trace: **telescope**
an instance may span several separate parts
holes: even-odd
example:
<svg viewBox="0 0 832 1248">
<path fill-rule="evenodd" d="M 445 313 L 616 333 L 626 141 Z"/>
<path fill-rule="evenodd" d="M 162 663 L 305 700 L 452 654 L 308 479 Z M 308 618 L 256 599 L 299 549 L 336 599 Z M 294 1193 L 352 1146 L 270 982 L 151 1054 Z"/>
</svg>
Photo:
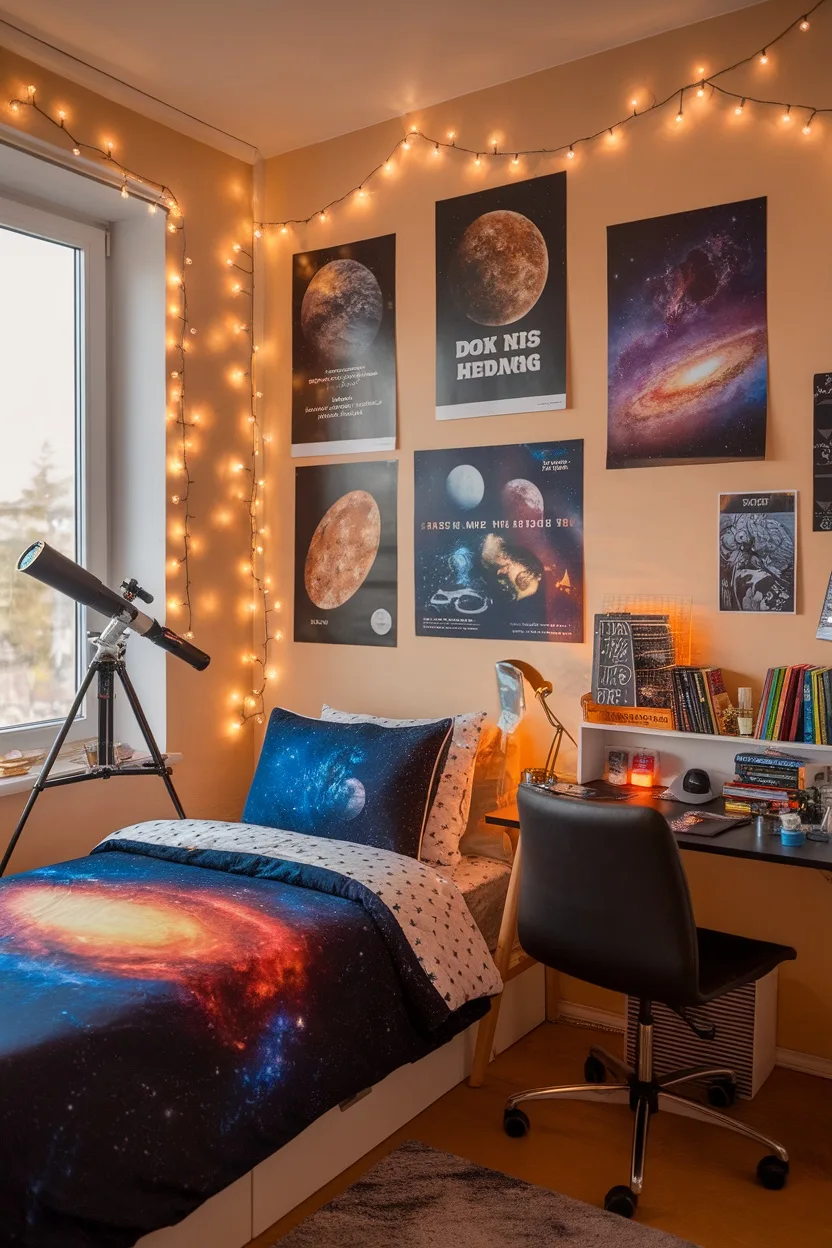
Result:
<svg viewBox="0 0 832 1248">
<path fill-rule="evenodd" d="M 37 541 L 26 548 L 18 560 L 16 567 L 20 571 L 81 604 L 103 615 L 116 618 L 129 629 L 145 637 L 154 644 L 200 671 L 204 670 L 210 664 L 210 656 L 133 605 L 133 599 L 137 597 L 148 603 L 153 601 L 153 597 L 133 580 L 122 584 L 123 594 L 111 589 L 90 572 L 42 541 Z"/>
<path fill-rule="evenodd" d="M 95 651 L 69 711 L 50 749 L 0 862 L 0 877 L 4 873 L 34 805 L 44 789 L 99 778 L 154 775 L 161 778 L 180 820 L 186 816 L 171 779 L 171 769 L 159 748 L 126 669 L 126 633 L 133 631 L 201 672 L 211 663 L 209 655 L 134 606 L 135 598 L 150 604 L 154 598 L 133 579 L 122 582 L 121 593 L 114 591 L 94 575 L 41 540 L 28 546 L 16 563 L 17 569 L 89 609 L 111 618 L 100 633 L 89 635 Z M 93 679 L 97 680 L 97 738 L 94 763 L 85 771 L 50 775 L 73 724 L 81 712 Z M 116 677 L 121 684 L 149 752 L 150 759 L 145 763 L 117 761 L 114 738 L 114 705 Z"/>
</svg>

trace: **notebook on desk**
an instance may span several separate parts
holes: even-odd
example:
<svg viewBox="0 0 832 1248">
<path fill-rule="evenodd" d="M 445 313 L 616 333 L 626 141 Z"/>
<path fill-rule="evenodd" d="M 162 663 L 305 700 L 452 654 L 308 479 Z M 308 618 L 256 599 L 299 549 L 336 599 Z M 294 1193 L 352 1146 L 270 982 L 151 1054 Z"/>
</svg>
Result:
<svg viewBox="0 0 832 1248">
<path fill-rule="evenodd" d="M 716 813 L 689 810 L 684 813 L 668 819 L 669 826 L 675 834 L 679 834 L 700 836 L 709 838 L 714 837 L 729 829 L 749 823 L 749 818 L 741 816 L 736 817 L 721 815 Z"/>
</svg>

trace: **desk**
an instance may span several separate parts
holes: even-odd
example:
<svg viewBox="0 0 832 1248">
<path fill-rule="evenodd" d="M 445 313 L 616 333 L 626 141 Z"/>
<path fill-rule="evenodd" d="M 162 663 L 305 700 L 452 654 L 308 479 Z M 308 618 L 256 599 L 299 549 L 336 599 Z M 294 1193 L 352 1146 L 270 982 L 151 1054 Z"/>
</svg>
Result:
<svg viewBox="0 0 832 1248">
<path fill-rule="evenodd" d="M 712 838 L 680 834 L 676 838 L 679 849 L 832 872 L 832 842 L 806 842 L 800 847 L 784 847 L 778 836 L 770 834 L 757 835 L 753 821 L 730 829 Z M 516 932 L 522 840 L 518 836 L 511 878 L 509 884 L 495 959 L 500 974 L 505 979 L 516 938 Z M 481 1085 L 489 1062 L 500 1009 L 500 997 L 493 998 L 490 1013 L 480 1022 L 469 1084 L 476 1087 Z M 632 795 L 619 804 L 651 805 L 666 817 L 671 818 L 690 808 L 681 803 L 664 801 L 646 792 Z M 517 806 L 512 805 L 486 815 L 485 822 L 517 833 L 520 826 Z M 722 798 L 692 809 L 724 813 Z"/>
<path fill-rule="evenodd" d="M 751 823 L 727 830 L 712 838 L 678 834 L 676 838 L 679 849 L 776 863 L 782 865 L 832 871 L 832 842 L 807 841 L 801 847 L 787 847 L 782 845 L 779 835 L 756 835 L 753 819 Z M 619 804 L 636 804 L 652 806 L 669 819 L 689 809 L 724 813 L 722 798 L 693 808 L 674 802 L 663 801 L 647 793 L 632 796 Z M 486 823 L 512 829 L 520 829 L 517 806 L 509 806 L 485 816 Z"/>
</svg>

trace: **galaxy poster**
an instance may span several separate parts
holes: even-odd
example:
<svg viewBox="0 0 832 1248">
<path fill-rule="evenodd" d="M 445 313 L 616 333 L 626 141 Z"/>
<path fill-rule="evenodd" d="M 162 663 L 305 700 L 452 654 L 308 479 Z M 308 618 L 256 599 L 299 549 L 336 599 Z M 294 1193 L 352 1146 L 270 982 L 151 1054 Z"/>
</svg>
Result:
<svg viewBox="0 0 832 1248">
<path fill-rule="evenodd" d="M 298 641 L 377 646 L 397 646 L 397 463 L 393 460 L 358 463 L 316 465 L 296 468 L 294 640 Z"/>
<path fill-rule="evenodd" d="M 566 403 L 566 173 L 561 172 L 438 202 L 436 206 L 436 249 L 437 347 L 436 414 L 439 420 L 563 409 Z"/>
<path fill-rule="evenodd" d="M 758 198 L 608 227 L 608 468 L 645 467 L 665 464 L 765 458 L 767 398 L 766 198 Z"/>
<path fill-rule="evenodd" d="M 396 298 L 395 291 L 396 235 L 385 236 L 298 254 L 293 257 L 292 314 L 292 455 L 296 457 L 393 450 L 396 443 Z"/>
<path fill-rule="evenodd" d="M 814 375 L 813 400 L 813 531 L 832 531 L 832 372 Z"/>
<path fill-rule="evenodd" d="M 726 493 L 719 496 L 719 609 L 726 612 L 796 613 L 796 523 L 797 495 L 795 491 L 775 492 Z"/>
<path fill-rule="evenodd" d="M 583 641 L 583 441 L 579 440 L 548 444 L 529 444 L 415 452 L 415 574 L 417 635 L 559 642 Z"/>
</svg>

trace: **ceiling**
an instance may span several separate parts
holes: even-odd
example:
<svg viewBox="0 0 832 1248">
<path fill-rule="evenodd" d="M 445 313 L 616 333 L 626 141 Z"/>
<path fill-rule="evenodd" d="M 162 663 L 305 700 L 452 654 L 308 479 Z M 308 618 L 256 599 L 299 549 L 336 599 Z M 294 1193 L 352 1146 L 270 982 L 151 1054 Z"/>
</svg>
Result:
<svg viewBox="0 0 832 1248">
<path fill-rule="evenodd" d="M 231 141 L 233 135 L 257 147 L 264 157 L 301 147 L 479 89 L 749 5 L 758 0 L 523 0 L 500 0 L 308 0 L 142 0 L 137 4 L 120 4 L 107 0 L 5 0 L 0 11 L 0 43 L 219 147 L 253 159 L 253 151 Z M 17 33 L 2 18 L 191 115 L 190 121 Z M 227 132 L 226 136 L 199 126 L 197 118 Z"/>
</svg>

